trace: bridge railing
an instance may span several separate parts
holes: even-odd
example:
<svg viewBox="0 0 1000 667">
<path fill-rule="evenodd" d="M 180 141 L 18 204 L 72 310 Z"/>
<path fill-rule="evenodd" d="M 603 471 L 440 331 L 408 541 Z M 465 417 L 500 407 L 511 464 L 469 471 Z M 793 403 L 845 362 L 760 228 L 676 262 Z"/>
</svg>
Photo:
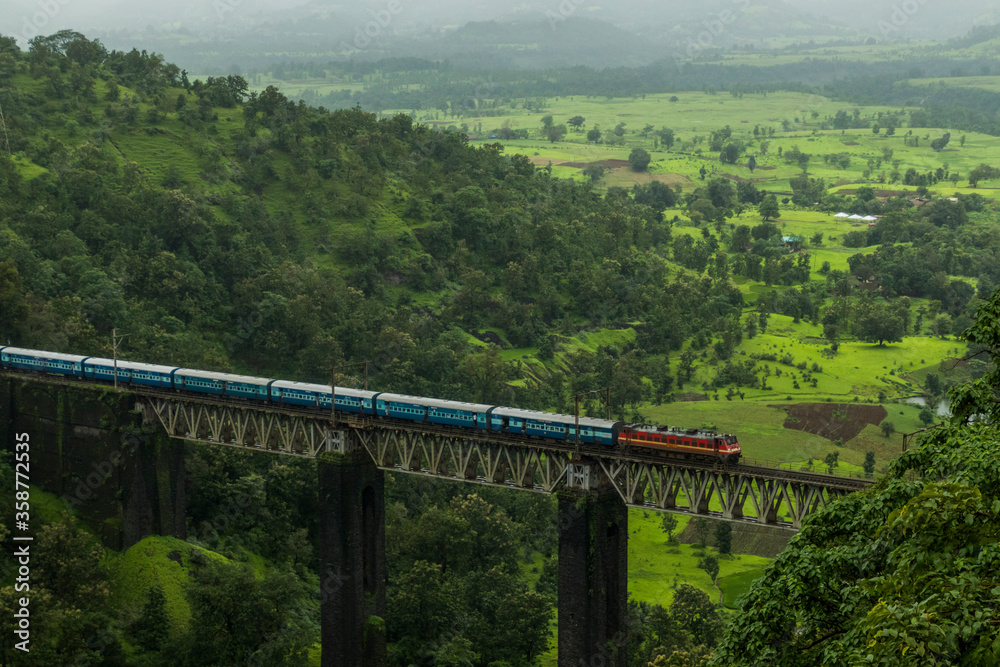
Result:
<svg viewBox="0 0 1000 667">
<path fill-rule="evenodd" d="M 877 473 L 867 473 L 862 470 L 855 470 L 853 464 L 846 464 L 850 467 L 838 465 L 831 468 L 823 461 L 815 458 L 811 466 L 806 462 L 792 462 L 763 459 L 756 459 L 743 456 L 740 460 L 740 465 L 765 467 L 800 472 L 804 472 L 856 479 L 874 480 Z"/>
</svg>

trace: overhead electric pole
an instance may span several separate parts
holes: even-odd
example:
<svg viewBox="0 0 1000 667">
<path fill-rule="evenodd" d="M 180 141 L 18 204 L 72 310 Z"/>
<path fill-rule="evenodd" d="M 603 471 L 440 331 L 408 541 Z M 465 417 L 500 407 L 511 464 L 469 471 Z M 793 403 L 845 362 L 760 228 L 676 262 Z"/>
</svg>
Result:
<svg viewBox="0 0 1000 667">
<path fill-rule="evenodd" d="M 118 368 L 117 364 L 118 352 L 118 344 L 120 339 L 118 337 L 116 328 L 113 328 L 113 336 L 112 340 L 113 358 L 114 387 L 117 391 L 118 385 Z M 123 339 L 127 337 L 127 335 L 120 338 Z"/>
<path fill-rule="evenodd" d="M 611 387 L 609 386 L 603 389 L 579 393 L 574 396 L 574 406 L 575 428 L 574 439 L 576 444 L 574 457 L 577 461 L 581 458 L 580 443 L 580 428 L 579 423 L 580 399 L 585 396 L 594 395 L 600 395 L 604 400 L 606 404 L 606 412 L 607 420 L 611 422 Z"/>
</svg>

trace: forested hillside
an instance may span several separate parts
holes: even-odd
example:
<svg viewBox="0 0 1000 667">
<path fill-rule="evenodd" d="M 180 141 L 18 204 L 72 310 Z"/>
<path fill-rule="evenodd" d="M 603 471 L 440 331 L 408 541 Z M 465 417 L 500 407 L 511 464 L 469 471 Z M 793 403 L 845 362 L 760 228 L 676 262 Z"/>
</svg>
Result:
<svg viewBox="0 0 1000 667">
<path fill-rule="evenodd" d="M 40 347 L 105 354 L 113 326 L 128 331 L 130 353 L 152 361 L 249 370 L 306 379 L 329 379 L 330 369 L 357 360 L 375 360 L 372 382 L 385 389 L 497 399 L 504 383 L 473 385 L 478 374 L 467 369 L 490 364 L 462 332 L 491 324 L 501 326 L 518 346 L 539 343 L 548 327 L 565 320 L 567 327 L 639 319 L 655 305 L 655 288 L 667 275 L 660 260 L 671 231 L 654 209 L 635 203 L 623 190 L 600 197 L 588 187 L 549 178 L 520 157 L 503 156 L 498 146 L 471 149 L 461 137 L 415 126 L 403 115 L 383 122 L 357 109 L 330 113 L 290 103 L 273 89 L 250 97 L 238 76 L 191 83 L 158 56 L 136 52 L 104 54 L 94 42 L 63 36 L 37 42 L 30 53 L 19 53 L 11 40 L 5 41 L 3 102 L 11 153 L 3 156 L 5 337 Z M 722 282 L 701 288 L 739 306 L 739 298 Z"/>
</svg>

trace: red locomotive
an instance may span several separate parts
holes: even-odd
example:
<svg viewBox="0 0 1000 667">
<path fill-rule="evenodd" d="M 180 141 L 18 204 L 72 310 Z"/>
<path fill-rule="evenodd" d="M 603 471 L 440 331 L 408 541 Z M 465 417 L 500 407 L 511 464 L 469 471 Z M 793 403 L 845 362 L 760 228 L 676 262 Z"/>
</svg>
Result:
<svg viewBox="0 0 1000 667">
<path fill-rule="evenodd" d="M 633 424 L 624 426 L 619 430 L 618 441 L 620 446 L 628 445 L 657 450 L 671 456 L 689 459 L 702 459 L 719 460 L 728 464 L 738 464 L 741 452 L 741 447 L 734 434 L 721 434 L 708 430 L 675 428 L 667 426 L 661 427 Z"/>
</svg>

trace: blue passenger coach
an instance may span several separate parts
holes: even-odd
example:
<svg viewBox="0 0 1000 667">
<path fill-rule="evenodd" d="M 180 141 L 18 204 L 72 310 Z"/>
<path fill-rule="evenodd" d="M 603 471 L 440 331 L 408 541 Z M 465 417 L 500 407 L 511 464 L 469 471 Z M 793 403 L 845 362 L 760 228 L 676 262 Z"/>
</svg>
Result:
<svg viewBox="0 0 1000 667">
<path fill-rule="evenodd" d="M 375 415 L 374 409 L 373 398 L 380 392 L 376 392 L 340 387 L 335 387 L 335 408 L 340 411 Z"/>
<path fill-rule="evenodd" d="M 271 402 L 312 407 L 319 407 L 331 410 L 332 386 L 281 380 L 276 380 L 270 384 Z"/>
<path fill-rule="evenodd" d="M 117 372 L 119 382 L 166 388 L 173 388 L 173 373 L 178 368 L 168 366 L 149 364 L 119 360 L 117 364 Z M 113 382 L 115 371 L 115 363 L 113 359 L 89 357 L 83 363 L 83 374 L 84 378 Z"/>
<path fill-rule="evenodd" d="M 490 430 L 563 440 L 576 440 L 576 419 L 572 416 L 538 411 L 504 407 L 496 407 L 491 414 Z M 580 442 L 611 445 L 615 442 L 622 423 L 585 417 L 579 417 Z"/>
<path fill-rule="evenodd" d="M 83 371 L 82 362 L 89 357 L 83 356 L 13 347 L 4 347 L 0 352 L 0 364 L 7 367 L 46 373 L 82 377 Z"/>
<path fill-rule="evenodd" d="M 489 429 L 489 416 L 494 406 L 389 393 L 379 393 L 376 398 L 376 415 L 381 416 L 472 428 L 485 430 Z"/>
<path fill-rule="evenodd" d="M 262 378 L 181 368 L 173 372 L 174 389 L 214 395 L 268 401 L 268 388 L 274 381 L 266 378 Z"/>
</svg>

